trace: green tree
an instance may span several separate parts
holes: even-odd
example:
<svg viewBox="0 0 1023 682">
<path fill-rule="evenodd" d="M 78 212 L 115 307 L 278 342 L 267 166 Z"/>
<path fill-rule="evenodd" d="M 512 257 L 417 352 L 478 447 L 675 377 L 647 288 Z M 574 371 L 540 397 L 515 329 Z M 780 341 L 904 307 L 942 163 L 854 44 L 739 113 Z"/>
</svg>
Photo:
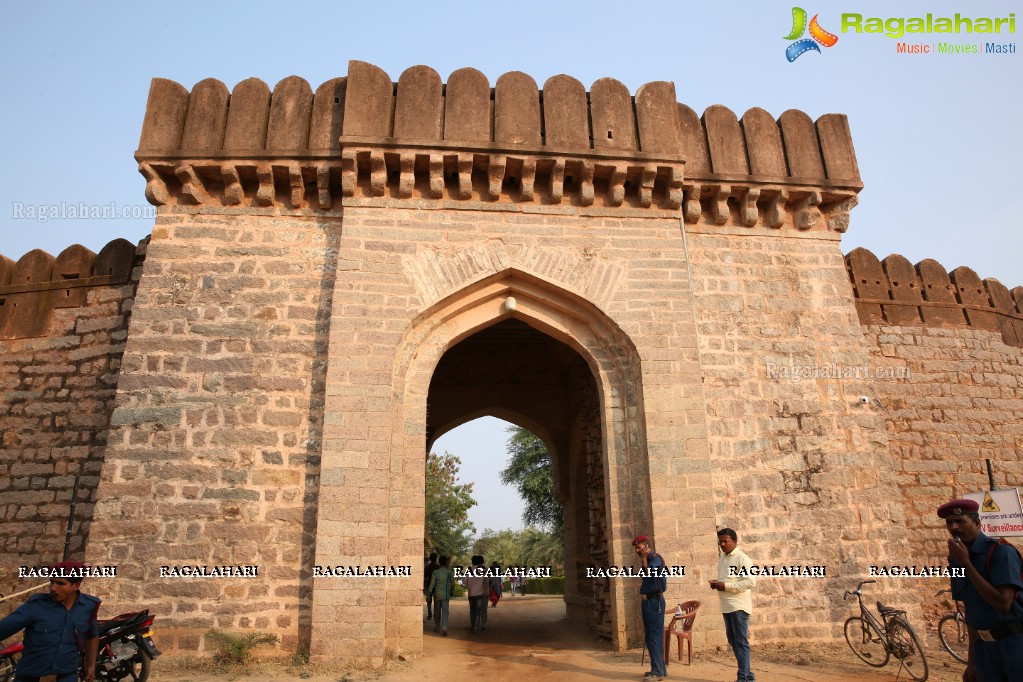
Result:
<svg viewBox="0 0 1023 682">
<path fill-rule="evenodd" d="M 483 555 L 488 564 L 495 560 L 504 567 L 519 566 L 551 566 L 555 575 L 563 574 L 563 561 L 564 551 L 563 540 L 552 532 L 531 526 L 521 531 L 507 529 L 499 531 L 488 529 L 473 543 L 473 553 Z"/>
<path fill-rule="evenodd" d="M 542 440 L 524 428 L 513 426 L 506 429 L 511 435 L 508 441 L 507 447 L 510 458 L 506 467 L 500 474 L 502 483 L 515 486 L 526 504 L 522 520 L 527 524 L 540 526 L 548 530 L 562 543 L 564 534 L 562 506 L 554 496 L 552 467 L 550 454 Z"/>
<path fill-rule="evenodd" d="M 525 528 L 520 534 L 519 542 L 523 565 L 532 566 L 552 566 L 554 574 L 563 575 L 564 539 L 552 532 L 533 527 Z"/>
<path fill-rule="evenodd" d="M 469 548 L 475 528 L 468 519 L 468 510 L 477 504 L 472 495 L 473 483 L 459 483 L 458 478 L 460 458 L 447 452 L 442 455 L 430 453 L 426 460 L 425 531 L 426 551 L 435 551 L 441 555 L 454 556 L 464 554 Z"/>
<path fill-rule="evenodd" d="M 497 531 L 487 528 L 473 544 L 473 553 L 483 555 L 488 563 L 496 561 L 503 566 L 519 565 L 521 550 L 518 534 L 515 530 L 508 529 Z"/>
</svg>

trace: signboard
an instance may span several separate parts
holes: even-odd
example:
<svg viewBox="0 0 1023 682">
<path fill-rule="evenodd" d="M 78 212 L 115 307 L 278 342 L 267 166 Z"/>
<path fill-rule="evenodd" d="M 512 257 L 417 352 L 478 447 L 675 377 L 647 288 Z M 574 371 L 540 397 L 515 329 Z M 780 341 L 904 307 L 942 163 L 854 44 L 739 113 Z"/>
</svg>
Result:
<svg viewBox="0 0 1023 682">
<path fill-rule="evenodd" d="M 980 506 L 979 514 L 982 532 L 991 537 L 1004 537 L 1023 536 L 1023 511 L 1018 488 L 1005 489 L 966 494 L 964 498 L 976 501 Z"/>
</svg>

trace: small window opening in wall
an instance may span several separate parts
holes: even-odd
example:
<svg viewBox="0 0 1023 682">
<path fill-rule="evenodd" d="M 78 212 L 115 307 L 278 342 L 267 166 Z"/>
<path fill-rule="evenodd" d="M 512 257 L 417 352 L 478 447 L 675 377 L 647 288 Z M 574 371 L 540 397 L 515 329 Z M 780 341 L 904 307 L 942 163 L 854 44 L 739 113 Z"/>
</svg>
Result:
<svg viewBox="0 0 1023 682">
<path fill-rule="evenodd" d="M 77 273 L 63 273 L 62 272 L 61 277 L 66 280 L 78 279 L 81 276 Z"/>
<path fill-rule="evenodd" d="M 70 297 L 70 289 L 66 289 L 65 292 L 66 297 Z"/>
<path fill-rule="evenodd" d="M 336 104 L 340 104 L 341 101 L 339 97 L 335 97 L 334 99 L 334 103 Z"/>
<path fill-rule="evenodd" d="M 609 130 L 607 133 L 607 139 L 613 139 L 613 132 Z"/>
<path fill-rule="evenodd" d="M 898 281 L 893 281 L 892 284 L 894 287 L 898 287 L 899 285 Z"/>
</svg>

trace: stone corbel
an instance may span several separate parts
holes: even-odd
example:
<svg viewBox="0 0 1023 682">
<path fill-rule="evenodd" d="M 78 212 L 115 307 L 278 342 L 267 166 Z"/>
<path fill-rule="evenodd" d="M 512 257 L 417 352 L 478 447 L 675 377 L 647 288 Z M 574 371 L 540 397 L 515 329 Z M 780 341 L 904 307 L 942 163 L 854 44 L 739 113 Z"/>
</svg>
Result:
<svg viewBox="0 0 1023 682">
<path fill-rule="evenodd" d="M 506 170 L 507 162 L 506 156 L 495 154 L 490 157 L 488 172 L 488 181 L 489 179 L 487 198 L 493 202 L 499 199 Z"/>
<path fill-rule="evenodd" d="M 725 225 L 728 221 L 730 214 L 728 205 L 728 201 L 731 191 L 731 186 L 726 184 L 711 187 L 712 195 L 711 199 L 712 213 L 713 220 L 716 225 Z"/>
<path fill-rule="evenodd" d="M 817 222 L 822 214 L 818 208 L 822 200 L 821 192 L 812 189 L 792 205 L 794 226 L 798 229 L 805 230 L 812 228 Z"/>
<path fill-rule="evenodd" d="M 244 198 L 244 189 L 241 183 L 240 175 L 236 166 L 230 163 L 224 163 L 221 168 L 221 173 L 224 185 L 224 195 L 225 203 L 229 205 L 237 205 L 241 204 Z"/>
<path fill-rule="evenodd" d="M 370 170 L 370 192 L 371 196 L 380 197 L 386 193 L 387 173 L 384 154 L 382 151 L 374 150 L 369 152 Z"/>
<path fill-rule="evenodd" d="M 667 183 L 667 200 L 668 208 L 675 210 L 681 207 L 683 199 L 683 188 L 684 172 L 682 168 L 670 166 L 668 167 L 669 175 Z"/>
<path fill-rule="evenodd" d="M 612 206 L 619 206 L 623 204 L 625 193 L 625 182 L 627 175 L 627 167 L 623 164 L 616 164 L 611 167 L 611 173 L 609 181 L 609 186 L 608 203 Z"/>
<path fill-rule="evenodd" d="M 858 203 L 858 196 L 852 195 L 847 198 L 837 203 L 827 206 L 828 212 L 827 223 L 827 227 L 835 232 L 844 233 L 848 229 L 850 217 L 850 212 Z"/>
<path fill-rule="evenodd" d="M 685 223 L 694 224 L 698 222 L 702 214 L 701 193 L 702 195 L 702 185 L 696 184 L 683 191 L 685 205 L 683 215 Z"/>
<path fill-rule="evenodd" d="M 148 201 L 152 204 L 158 206 L 166 205 L 170 198 L 165 182 L 153 168 L 151 164 L 147 163 L 139 163 L 139 170 L 146 180 L 145 195 Z"/>
<path fill-rule="evenodd" d="M 358 175 L 357 153 L 354 149 L 345 148 L 342 152 L 341 177 L 342 193 L 342 197 L 350 197 L 354 196 L 358 180 L 357 173 Z"/>
<path fill-rule="evenodd" d="M 444 187 L 444 157 L 440 154 L 433 153 L 429 155 L 428 163 L 429 177 L 429 189 L 430 197 L 434 199 L 439 199 L 443 197 Z"/>
<path fill-rule="evenodd" d="M 414 153 L 402 152 L 399 158 L 399 170 L 398 197 L 405 199 L 410 198 L 413 192 L 415 181 L 415 167 L 416 157 Z"/>
<path fill-rule="evenodd" d="M 303 175 L 301 167 L 296 163 L 288 164 L 287 169 L 291 194 L 291 203 L 294 208 L 301 208 L 304 202 L 305 196 L 305 187 Z"/>
<path fill-rule="evenodd" d="M 209 200 L 209 195 L 191 163 L 186 161 L 182 161 L 177 164 L 174 169 L 174 173 L 181 183 L 182 188 L 181 193 L 190 203 L 197 204 L 203 204 Z"/>
<path fill-rule="evenodd" d="M 742 194 L 740 199 L 739 218 L 743 225 L 747 227 L 751 227 L 755 226 L 759 218 L 757 202 L 761 194 L 761 188 L 746 188 Z"/>
<path fill-rule="evenodd" d="M 519 200 L 525 202 L 530 202 L 534 201 L 535 191 L 536 159 L 533 157 L 528 157 L 522 161 L 520 184 L 520 195 Z"/>
<path fill-rule="evenodd" d="M 461 153 L 457 155 L 458 193 L 458 198 L 462 200 L 470 199 L 472 195 L 472 184 L 473 154 Z"/>
<path fill-rule="evenodd" d="M 642 207 L 646 208 L 651 206 L 652 202 L 654 185 L 657 173 L 656 167 L 652 165 L 645 165 L 640 170 L 639 202 Z"/>
<path fill-rule="evenodd" d="M 316 174 L 317 192 L 319 208 L 324 210 L 328 210 L 332 207 L 333 201 L 330 190 L 330 165 L 323 163 L 316 165 Z"/>
<path fill-rule="evenodd" d="M 272 165 L 268 163 L 259 163 L 257 166 L 257 176 L 259 184 L 256 195 L 256 201 L 257 205 L 265 207 L 272 206 L 275 200 L 275 189 Z"/>
<path fill-rule="evenodd" d="M 779 229 L 784 223 L 785 219 L 785 210 L 789 198 L 788 191 L 784 189 L 777 189 L 770 197 L 765 210 L 764 223 L 767 227 Z"/>
<path fill-rule="evenodd" d="M 563 199 L 564 190 L 565 160 L 560 158 L 555 160 L 551 173 L 551 188 L 550 195 L 552 204 L 560 204 Z"/>
<path fill-rule="evenodd" d="M 593 181 L 595 169 L 593 162 L 586 160 L 582 160 L 579 164 L 579 184 L 580 188 L 579 201 L 580 205 L 585 206 L 591 206 L 594 202 L 594 185 Z"/>
</svg>

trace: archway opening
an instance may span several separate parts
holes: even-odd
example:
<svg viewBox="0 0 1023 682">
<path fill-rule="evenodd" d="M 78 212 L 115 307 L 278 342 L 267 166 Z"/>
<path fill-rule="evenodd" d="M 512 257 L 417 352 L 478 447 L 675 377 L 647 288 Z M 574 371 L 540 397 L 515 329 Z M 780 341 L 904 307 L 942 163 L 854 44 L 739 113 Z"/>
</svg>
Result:
<svg viewBox="0 0 1023 682">
<path fill-rule="evenodd" d="M 440 436 L 480 416 L 491 415 L 525 428 L 543 441 L 550 453 L 555 497 L 563 507 L 564 533 L 565 608 L 569 621 L 610 639 L 612 635 L 611 595 L 607 581 L 586 576 L 586 567 L 608 564 L 608 548 L 603 436 L 600 396 L 591 368 L 578 351 L 516 318 L 507 318 L 475 332 L 449 348 L 442 356 L 432 375 L 427 402 L 426 445 L 429 453 Z M 492 463 L 495 473 L 505 466 L 506 457 Z"/>
</svg>

